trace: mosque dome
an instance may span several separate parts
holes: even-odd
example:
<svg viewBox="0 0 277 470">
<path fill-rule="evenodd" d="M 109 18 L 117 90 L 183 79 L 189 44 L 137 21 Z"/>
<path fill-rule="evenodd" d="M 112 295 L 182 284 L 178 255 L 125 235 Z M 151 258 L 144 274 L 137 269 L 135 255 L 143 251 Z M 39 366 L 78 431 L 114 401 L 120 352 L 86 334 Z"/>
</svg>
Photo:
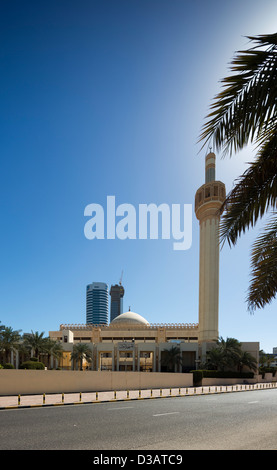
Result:
<svg viewBox="0 0 277 470">
<path fill-rule="evenodd" d="M 122 324 L 141 325 L 149 325 L 149 323 L 145 318 L 138 314 L 134 312 L 130 311 L 118 315 L 113 321 L 112 319 L 111 325 L 118 324 Z"/>
</svg>

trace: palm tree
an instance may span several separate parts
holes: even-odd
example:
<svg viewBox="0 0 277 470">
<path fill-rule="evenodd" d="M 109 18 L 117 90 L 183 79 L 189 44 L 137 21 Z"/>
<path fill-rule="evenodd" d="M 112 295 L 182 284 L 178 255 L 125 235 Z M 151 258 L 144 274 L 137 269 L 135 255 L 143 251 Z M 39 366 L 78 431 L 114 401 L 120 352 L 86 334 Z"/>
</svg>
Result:
<svg viewBox="0 0 277 470">
<path fill-rule="evenodd" d="M 213 370 L 221 370 L 223 371 L 227 364 L 222 350 L 216 347 L 214 347 L 209 351 L 207 353 L 207 360 L 205 364 L 203 366 L 204 369 Z"/>
<path fill-rule="evenodd" d="M 257 362 L 255 358 L 248 352 L 242 350 L 241 343 L 237 339 L 233 338 L 226 338 L 225 341 L 221 336 L 217 342 L 217 346 L 215 346 L 208 352 L 207 357 L 207 361 L 205 365 L 208 369 L 214 369 L 223 371 L 226 370 L 232 370 L 236 368 L 241 372 L 244 366 L 253 371 L 257 370 Z"/>
<path fill-rule="evenodd" d="M 21 340 L 18 347 L 18 351 L 20 360 L 20 362 L 25 362 L 25 361 L 30 359 L 30 348 L 24 343 L 24 339 L 23 341 Z"/>
<path fill-rule="evenodd" d="M 2 329 L 1 327 L 0 338 L 0 351 L 4 352 L 5 357 L 5 361 L 6 363 L 10 361 L 11 359 L 11 353 L 19 348 L 20 338 L 21 340 L 20 331 L 22 330 L 14 330 L 10 327 L 3 327 Z"/>
<path fill-rule="evenodd" d="M 217 346 L 224 356 L 226 365 L 231 366 L 235 364 L 237 360 L 241 353 L 241 343 L 236 339 L 227 337 L 225 341 L 223 337 L 220 337 L 217 341 Z"/>
<path fill-rule="evenodd" d="M 237 360 L 237 365 L 239 372 L 242 372 L 243 367 L 245 367 L 250 370 L 255 371 L 257 370 L 257 362 L 256 360 L 249 352 L 245 351 L 241 351 L 241 353 Z"/>
<path fill-rule="evenodd" d="M 271 363 L 273 359 L 271 355 L 266 353 L 262 350 L 260 350 L 259 353 L 259 365 L 262 367 L 270 367 L 270 363 Z"/>
<path fill-rule="evenodd" d="M 179 366 L 182 362 L 182 359 L 179 348 L 175 346 L 172 346 L 172 348 L 168 350 L 164 350 L 162 354 L 162 358 L 161 362 L 163 366 L 167 367 L 168 371 L 174 372 L 175 370 L 175 366 Z"/>
<path fill-rule="evenodd" d="M 39 358 L 40 353 L 45 352 L 46 340 L 47 339 L 43 337 L 44 333 L 44 332 L 40 333 L 31 331 L 31 334 L 26 334 L 24 337 L 24 342 L 25 346 L 31 349 L 31 355 L 34 355 L 38 360 Z"/>
<path fill-rule="evenodd" d="M 268 355 L 263 351 L 265 350 L 260 350 L 259 353 L 259 362 L 260 366 L 264 366 L 267 362 L 268 364 Z"/>
<path fill-rule="evenodd" d="M 46 352 L 48 356 L 48 369 L 50 366 L 50 360 L 51 356 L 57 359 L 61 358 L 63 353 L 63 349 L 62 344 L 58 341 L 53 340 L 49 337 L 46 338 L 43 346 L 44 352 Z"/>
<path fill-rule="evenodd" d="M 241 344 L 237 339 L 233 338 L 226 338 L 225 341 L 223 337 L 219 337 L 217 341 L 215 346 L 207 353 L 207 361 L 205 365 L 208 369 L 218 369 L 222 371 L 231 369 L 237 365 L 237 361 L 241 354 Z"/>
<path fill-rule="evenodd" d="M 54 359 L 58 360 L 62 358 L 64 349 L 63 349 L 62 345 L 59 341 L 55 341 L 55 343 L 52 348 L 51 351 L 51 353 L 54 358 Z"/>
<path fill-rule="evenodd" d="M 82 370 L 82 366 L 83 360 L 86 360 L 89 364 L 92 360 L 92 352 L 87 343 L 78 343 L 73 346 L 73 350 L 71 356 L 72 361 L 77 361 L 79 370 Z"/>
<path fill-rule="evenodd" d="M 222 244 L 226 241 L 233 247 L 242 233 L 254 226 L 259 219 L 271 212 L 272 219 L 266 225 L 263 233 L 257 239 L 252 248 L 251 257 L 251 278 L 247 296 L 248 307 L 251 313 L 257 308 L 262 308 L 273 300 L 277 292 L 277 219 L 276 215 L 277 189 L 277 113 L 277 33 L 247 38 L 255 44 L 248 50 L 238 52 L 233 60 L 231 68 L 232 75 L 223 79 L 223 90 L 216 96 L 206 123 L 203 127 L 200 137 L 200 141 L 204 141 L 204 146 L 211 140 L 217 150 L 222 149 L 224 155 L 239 151 L 249 143 L 255 144 L 257 148 L 256 158 L 238 179 L 223 205 L 221 210 L 222 216 L 220 227 L 220 236 Z"/>
</svg>

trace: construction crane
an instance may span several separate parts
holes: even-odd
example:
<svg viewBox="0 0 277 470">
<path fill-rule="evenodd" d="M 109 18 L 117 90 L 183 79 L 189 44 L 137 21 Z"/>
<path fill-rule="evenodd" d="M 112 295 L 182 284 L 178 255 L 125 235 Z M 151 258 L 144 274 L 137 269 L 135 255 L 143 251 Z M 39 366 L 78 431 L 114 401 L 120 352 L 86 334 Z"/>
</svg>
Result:
<svg viewBox="0 0 277 470">
<path fill-rule="evenodd" d="M 119 284 L 120 286 L 122 284 L 123 272 L 123 270 L 122 270 L 120 279 Z"/>
</svg>

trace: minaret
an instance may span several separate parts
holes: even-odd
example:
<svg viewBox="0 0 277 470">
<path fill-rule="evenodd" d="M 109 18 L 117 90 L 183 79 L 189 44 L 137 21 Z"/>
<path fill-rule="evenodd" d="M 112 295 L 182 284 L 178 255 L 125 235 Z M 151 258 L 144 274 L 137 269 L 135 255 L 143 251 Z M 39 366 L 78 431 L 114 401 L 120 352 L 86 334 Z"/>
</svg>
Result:
<svg viewBox="0 0 277 470">
<path fill-rule="evenodd" d="M 218 339 L 218 309 L 219 287 L 219 225 L 220 217 L 219 210 L 226 197 L 225 185 L 221 182 L 215 180 L 215 154 L 211 152 L 206 156 L 205 163 L 205 183 L 197 191 L 195 197 L 195 213 L 200 225 L 200 250 L 199 273 L 199 343 L 211 342 Z"/>
</svg>

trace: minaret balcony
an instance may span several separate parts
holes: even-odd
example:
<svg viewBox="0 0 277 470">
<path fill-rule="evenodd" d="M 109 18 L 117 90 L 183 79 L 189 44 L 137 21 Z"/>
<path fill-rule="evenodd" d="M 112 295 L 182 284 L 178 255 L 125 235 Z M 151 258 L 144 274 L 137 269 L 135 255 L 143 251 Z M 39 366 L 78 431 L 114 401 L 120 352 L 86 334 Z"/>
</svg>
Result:
<svg viewBox="0 0 277 470">
<path fill-rule="evenodd" d="M 198 211 L 204 204 L 211 203 L 215 206 L 219 206 L 220 207 L 225 200 L 226 194 L 225 184 L 220 181 L 213 181 L 202 185 L 197 191 L 195 197 L 195 209 L 196 217 Z"/>
</svg>

